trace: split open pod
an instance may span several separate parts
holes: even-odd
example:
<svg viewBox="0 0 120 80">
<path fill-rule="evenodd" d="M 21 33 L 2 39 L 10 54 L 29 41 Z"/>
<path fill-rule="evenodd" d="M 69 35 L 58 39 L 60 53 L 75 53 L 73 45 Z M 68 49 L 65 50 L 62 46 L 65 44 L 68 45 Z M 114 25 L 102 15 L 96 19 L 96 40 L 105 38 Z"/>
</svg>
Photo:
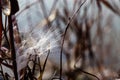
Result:
<svg viewBox="0 0 120 80">
<path fill-rule="evenodd" d="M 10 0 L 1 0 L 1 4 L 2 10 L 3 13 L 8 16 L 11 14 L 11 4 Z"/>
<path fill-rule="evenodd" d="M 16 0 L 1 0 L 1 5 L 2 11 L 5 15 L 10 16 L 8 15 L 13 15 L 18 11 L 19 11 L 18 1 Z"/>
</svg>

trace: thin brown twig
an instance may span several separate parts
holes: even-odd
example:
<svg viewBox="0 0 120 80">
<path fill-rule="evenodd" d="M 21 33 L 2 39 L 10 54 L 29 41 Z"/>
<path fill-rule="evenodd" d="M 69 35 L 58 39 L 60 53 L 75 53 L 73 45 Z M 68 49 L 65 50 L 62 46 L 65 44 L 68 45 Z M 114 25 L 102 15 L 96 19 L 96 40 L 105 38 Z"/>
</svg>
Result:
<svg viewBox="0 0 120 80">
<path fill-rule="evenodd" d="M 65 29 L 63 38 L 62 43 L 60 54 L 60 80 L 63 80 L 61 79 L 62 77 L 62 55 L 64 42 L 66 34 L 70 24 L 73 20 L 75 16 L 79 13 L 80 9 L 87 0 L 86 0 L 82 3 L 81 4 L 77 10 L 69 20 L 67 24 Z"/>
<path fill-rule="evenodd" d="M 42 80 L 43 75 L 45 70 L 46 64 L 47 63 L 50 52 L 50 50 L 48 50 L 48 52 L 47 56 L 43 65 L 42 71 L 40 75 L 39 80 Z"/>
<path fill-rule="evenodd" d="M 72 71 L 69 73 L 67 73 L 67 75 L 71 75 L 70 76 L 74 74 L 75 76 L 76 74 L 81 72 L 86 74 L 92 76 L 98 80 L 101 80 L 95 75 L 85 71 L 80 68 L 76 68 L 76 69 Z"/>
</svg>

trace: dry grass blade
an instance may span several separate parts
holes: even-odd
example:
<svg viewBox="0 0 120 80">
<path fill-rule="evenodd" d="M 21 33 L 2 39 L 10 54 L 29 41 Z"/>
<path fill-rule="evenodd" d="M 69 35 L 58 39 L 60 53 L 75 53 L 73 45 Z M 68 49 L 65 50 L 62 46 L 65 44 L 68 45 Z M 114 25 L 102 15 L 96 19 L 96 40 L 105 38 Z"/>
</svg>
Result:
<svg viewBox="0 0 120 80">
<path fill-rule="evenodd" d="M 45 19 L 46 18 L 48 17 L 47 11 L 44 0 L 39 0 L 41 8 L 42 8 L 42 11 Z"/>
<path fill-rule="evenodd" d="M 35 56 L 35 60 L 33 61 L 34 65 L 33 63 L 32 74 L 36 73 L 35 72 L 36 65 L 37 57 L 38 56 Z"/>
<path fill-rule="evenodd" d="M 96 0 L 97 5 L 100 11 L 102 10 L 102 8 L 99 0 Z"/>
<path fill-rule="evenodd" d="M 120 16 L 120 13 L 111 5 L 110 4 L 107 0 L 100 0 L 102 3 L 115 13 Z"/>
<path fill-rule="evenodd" d="M 62 56 L 63 46 L 66 34 L 70 24 L 73 20 L 75 16 L 79 13 L 80 9 L 87 0 L 86 0 L 82 3 L 81 4 L 77 10 L 73 15 L 68 22 L 68 23 L 65 29 L 63 38 L 62 43 L 62 45 L 60 55 L 60 80 L 62 77 Z"/>
<path fill-rule="evenodd" d="M 43 75 L 45 70 L 46 65 L 50 52 L 50 51 L 49 49 L 47 56 L 43 65 L 43 68 L 41 73 L 38 79 L 41 80 L 42 80 Z"/>
<path fill-rule="evenodd" d="M 53 4 L 52 5 L 51 9 L 49 13 L 49 16 L 56 8 L 56 6 L 58 2 L 58 0 L 54 0 Z"/>
<path fill-rule="evenodd" d="M 100 80 L 97 76 L 85 71 L 79 68 L 74 69 L 76 70 L 71 71 L 71 73 L 66 73 L 71 76 L 74 74 L 74 75 L 81 72 L 91 76 L 97 79 L 98 80 Z"/>
<path fill-rule="evenodd" d="M 6 42 L 8 45 L 8 47 L 10 47 L 10 43 L 7 36 L 6 29 L 4 29 L 3 25 L 2 28 L 4 34 L 2 38 L 2 39 L 5 38 Z"/>
<path fill-rule="evenodd" d="M 0 44 L 1 46 L 2 36 L 2 15 L 1 15 L 0 16 Z M 1 12 L 0 13 L 1 14 Z"/>
<path fill-rule="evenodd" d="M 35 5 L 35 4 L 39 2 L 37 1 L 34 2 L 26 6 L 15 15 L 16 17 L 20 15 L 22 14 L 20 13 L 22 13 L 26 10 L 30 8 L 30 7 Z"/>
</svg>

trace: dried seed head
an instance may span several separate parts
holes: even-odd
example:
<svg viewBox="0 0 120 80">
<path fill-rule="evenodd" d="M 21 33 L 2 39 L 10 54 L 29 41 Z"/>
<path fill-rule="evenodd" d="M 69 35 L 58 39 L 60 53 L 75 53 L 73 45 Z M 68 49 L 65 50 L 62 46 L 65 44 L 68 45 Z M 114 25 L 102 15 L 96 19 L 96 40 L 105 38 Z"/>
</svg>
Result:
<svg viewBox="0 0 120 80">
<path fill-rule="evenodd" d="M 8 16 L 9 15 L 11 14 L 11 5 L 10 0 L 1 0 L 1 4 L 3 13 Z"/>
</svg>

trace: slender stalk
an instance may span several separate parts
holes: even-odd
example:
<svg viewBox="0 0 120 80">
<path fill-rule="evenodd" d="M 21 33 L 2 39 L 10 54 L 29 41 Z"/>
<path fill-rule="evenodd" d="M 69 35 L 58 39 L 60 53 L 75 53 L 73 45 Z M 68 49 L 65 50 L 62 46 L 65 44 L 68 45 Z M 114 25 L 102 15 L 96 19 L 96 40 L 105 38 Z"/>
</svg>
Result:
<svg viewBox="0 0 120 80">
<path fill-rule="evenodd" d="M 12 61 L 13 66 L 14 76 L 15 76 L 15 80 L 18 80 L 17 65 L 16 60 L 16 55 L 14 43 L 13 29 L 12 23 L 11 14 L 8 18 L 9 27 L 9 31 L 10 41 L 10 46 L 12 58 L 13 62 Z"/>
<path fill-rule="evenodd" d="M 1 2 L 0 5 L 0 47 L 1 47 L 2 35 L 2 13 L 1 6 Z"/>
<path fill-rule="evenodd" d="M 45 70 L 46 65 L 50 52 L 50 51 L 49 49 L 47 56 L 43 65 L 43 68 L 38 79 L 41 80 L 42 80 L 43 75 Z"/>
<path fill-rule="evenodd" d="M 64 36 L 63 37 L 61 50 L 60 55 L 60 80 L 63 80 L 61 79 L 62 77 L 62 55 L 64 42 L 66 34 L 70 24 L 73 20 L 75 16 L 79 13 L 80 9 L 82 6 L 87 0 L 86 0 L 82 3 L 81 4 L 77 10 L 69 20 L 67 25 L 65 29 Z"/>
<path fill-rule="evenodd" d="M 4 35 L 5 36 L 1 37 L 6 39 L 6 43 L 8 44 L 8 49 L 10 46 L 10 44 L 7 36 L 7 32 L 6 29 L 4 29 L 3 25 L 2 28 Z M 5 22 L 5 24 L 6 24 L 6 23 Z"/>
<path fill-rule="evenodd" d="M 90 73 L 83 70 L 79 68 L 78 69 L 77 68 L 75 72 L 81 71 L 79 72 L 81 72 L 89 75 L 94 77 L 98 80 L 101 80 L 95 75 Z"/>
</svg>

